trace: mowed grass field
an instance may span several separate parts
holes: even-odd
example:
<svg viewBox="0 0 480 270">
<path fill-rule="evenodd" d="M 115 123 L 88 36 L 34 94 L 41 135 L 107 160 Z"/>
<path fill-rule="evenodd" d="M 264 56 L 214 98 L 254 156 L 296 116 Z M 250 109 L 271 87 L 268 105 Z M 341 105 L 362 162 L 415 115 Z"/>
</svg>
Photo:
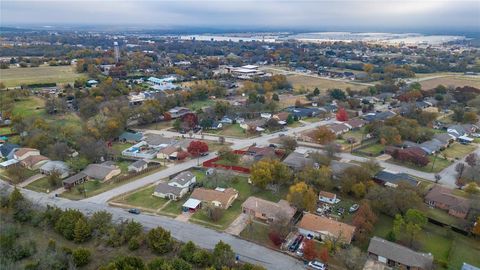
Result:
<svg viewBox="0 0 480 270">
<path fill-rule="evenodd" d="M 300 75 L 294 74 L 296 75 L 287 75 L 287 79 L 294 89 L 295 90 L 299 90 L 303 88 L 308 89 L 313 91 L 316 87 L 323 91 L 336 88 L 344 90 L 347 88 L 354 90 L 358 90 L 366 88 L 367 86 L 359 84 L 356 84 L 339 81 L 313 77 L 311 76 Z"/>
<path fill-rule="evenodd" d="M 31 68 L 26 68 L 12 67 L 8 69 L 0 69 L 0 81 L 4 83 L 6 87 L 12 87 L 19 86 L 25 84 L 50 83 L 68 83 L 72 82 L 76 79 L 83 76 L 80 74 L 75 72 L 73 66 L 41 66 L 37 67 Z"/>
<path fill-rule="evenodd" d="M 448 75 L 443 76 L 445 77 L 433 78 L 428 80 L 422 81 L 419 83 L 422 85 L 422 89 L 431 89 L 441 84 L 447 87 L 450 86 L 457 87 L 472 86 L 470 87 L 480 88 L 480 76 L 474 76 Z"/>
</svg>

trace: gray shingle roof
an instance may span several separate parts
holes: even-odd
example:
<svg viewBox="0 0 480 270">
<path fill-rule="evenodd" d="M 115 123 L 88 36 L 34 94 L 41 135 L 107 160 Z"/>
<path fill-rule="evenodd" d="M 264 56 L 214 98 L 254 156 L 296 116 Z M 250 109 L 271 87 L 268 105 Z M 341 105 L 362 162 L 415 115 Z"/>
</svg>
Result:
<svg viewBox="0 0 480 270">
<path fill-rule="evenodd" d="M 96 179 L 102 180 L 111 172 L 116 169 L 118 169 L 116 167 L 102 164 L 90 164 L 81 172 L 83 173 L 91 178 Z"/>
<path fill-rule="evenodd" d="M 160 183 L 156 186 L 155 191 L 155 192 L 159 193 L 166 194 L 170 193 L 176 195 L 176 196 L 180 196 L 181 192 L 183 189 L 179 187 L 169 185 L 166 183 Z"/>
<path fill-rule="evenodd" d="M 41 170 L 50 172 L 56 170 L 61 174 L 66 173 L 69 171 L 69 167 L 65 162 L 61 161 L 48 161 L 48 162 L 41 166 L 40 168 Z"/>
<path fill-rule="evenodd" d="M 183 171 L 170 180 L 169 182 L 175 182 L 183 186 L 184 185 L 190 181 L 196 176 L 189 171 Z"/>
<path fill-rule="evenodd" d="M 383 182 L 388 182 L 393 184 L 397 184 L 401 182 L 405 182 L 413 186 L 415 186 L 419 183 L 416 179 L 409 175 L 405 173 L 395 173 L 384 170 L 379 172 L 375 175 L 375 178 Z"/>
<path fill-rule="evenodd" d="M 305 157 L 305 155 L 301 153 L 295 152 L 293 152 L 287 156 L 284 160 L 283 163 L 292 168 L 299 169 L 304 168 L 302 167 L 313 165 L 313 161 L 311 158 Z"/>
<path fill-rule="evenodd" d="M 403 246 L 386 240 L 378 237 L 373 237 L 370 242 L 368 249 L 368 252 L 378 255 L 411 267 L 417 267 L 423 269 L 431 269 L 433 262 L 433 256 L 430 254 L 416 252 L 408 248 Z"/>
<path fill-rule="evenodd" d="M 141 168 L 145 165 L 149 163 L 144 160 L 138 160 L 133 163 L 129 165 L 136 168 Z"/>
</svg>

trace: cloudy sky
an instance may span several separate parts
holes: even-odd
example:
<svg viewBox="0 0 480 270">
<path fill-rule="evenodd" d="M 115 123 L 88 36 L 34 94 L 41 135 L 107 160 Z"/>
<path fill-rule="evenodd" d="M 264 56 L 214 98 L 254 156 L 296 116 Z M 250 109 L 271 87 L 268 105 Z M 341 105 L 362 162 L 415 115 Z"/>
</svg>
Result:
<svg viewBox="0 0 480 270">
<path fill-rule="evenodd" d="M 158 1 L 150 0 L 105 0 L 101 1 L 93 0 L 80 1 L 76 0 L 51 1 L 35 0 L 0 0 L 1 12 L 0 21 L 3 26 L 22 25 L 123 25 L 150 26 L 162 28 L 187 27 L 281 29 L 344 30 L 403 30 L 408 31 L 425 29 L 437 31 L 480 31 L 480 0 L 402 0 L 337 0 L 333 1 L 311 0 L 206 0 L 162 0 Z"/>
</svg>

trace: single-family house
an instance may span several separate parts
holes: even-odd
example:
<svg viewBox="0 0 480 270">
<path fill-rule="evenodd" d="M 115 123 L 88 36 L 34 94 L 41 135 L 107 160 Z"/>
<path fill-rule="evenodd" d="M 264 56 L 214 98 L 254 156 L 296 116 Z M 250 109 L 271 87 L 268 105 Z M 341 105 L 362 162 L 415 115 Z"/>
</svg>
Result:
<svg viewBox="0 0 480 270">
<path fill-rule="evenodd" d="M 210 125 L 210 129 L 214 130 L 218 130 L 223 128 L 223 124 L 222 123 L 217 121 L 213 121 L 211 127 Z"/>
<path fill-rule="evenodd" d="M 276 114 L 271 117 L 275 119 L 279 122 L 284 122 L 286 123 L 290 114 L 289 112 L 281 112 Z"/>
<path fill-rule="evenodd" d="M 333 178 L 336 179 L 340 177 L 345 170 L 351 167 L 358 167 L 359 165 L 354 163 L 338 161 L 336 160 L 332 160 L 329 167 L 332 173 Z"/>
<path fill-rule="evenodd" d="M 309 108 L 297 107 L 290 107 L 285 109 L 285 111 L 286 111 L 293 115 L 295 118 L 300 119 L 317 116 L 318 115 L 320 114 L 320 110 L 317 108 Z"/>
<path fill-rule="evenodd" d="M 448 147 L 456 138 L 453 136 L 447 133 L 437 133 L 432 137 L 435 139 L 443 143 L 444 145 L 444 147 Z"/>
<path fill-rule="evenodd" d="M 384 264 L 391 268 L 400 269 L 423 270 L 429 270 L 433 269 L 433 262 L 434 258 L 432 254 L 428 253 L 420 253 L 393 242 L 374 236 L 370 241 L 368 249 L 368 254 L 371 259 Z"/>
<path fill-rule="evenodd" d="M 354 119 L 350 119 L 347 121 L 343 123 L 348 126 L 351 130 L 357 130 L 361 128 L 368 123 L 364 120 L 360 118 L 352 118 Z"/>
<path fill-rule="evenodd" d="M 168 138 L 158 134 L 148 133 L 146 135 L 145 133 L 143 140 L 149 147 L 161 149 L 162 148 L 175 144 L 175 140 L 171 138 Z"/>
<path fill-rule="evenodd" d="M 40 155 L 40 151 L 36 149 L 30 148 L 18 148 L 14 153 L 14 158 L 20 161 L 21 161 L 29 157 L 30 156 L 36 156 Z"/>
<path fill-rule="evenodd" d="M 13 154 L 14 150 L 15 150 L 21 147 L 20 146 L 16 144 L 6 143 L 4 143 L 0 145 L 0 158 L 9 159 L 13 159 Z M 10 156 L 11 156 L 11 158 L 7 158 Z"/>
<path fill-rule="evenodd" d="M 315 165 L 313 159 L 309 158 L 307 154 L 308 153 L 300 153 L 296 151 L 295 151 L 291 153 L 283 160 L 284 165 L 285 164 L 293 170 L 295 171 L 299 171 L 303 169 L 307 166 L 311 166 Z"/>
<path fill-rule="evenodd" d="M 141 141 L 143 137 L 143 134 L 140 132 L 126 132 L 128 131 L 124 132 L 119 136 L 119 141 L 122 142 L 131 143 L 135 144 Z"/>
<path fill-rule="evenodd" d="M 319 201 L 325 203 L 331 204 L 335 204 L 339 202 L 340 200 L 338 199 L 336 194 L 334 193 L 329 192 L 325 191 L 320 191 L 319 194 Z"/>
<path fill-rule="evenodd" d="M 155 189 L 153 196 L 170 199 L 173 200 L 177 200 L 183 197 L 190 189 L 196 182 L 196 176 L 189 171 L 185 171 L 180 173 L 166 183 L 159 183 Z"/>
<path fill-rule="evenodd" d="M 432 139 L 428 141 L 423 142 L 418 146 L 423 150 L 429 155 L 435 154 L 445 148 L 445 143 L 436 139 Z"/>
<path fill-rule="evenodd" d="M 379 172 L 373 177 L 376 182 L 385 186 L 393 187 L 397 187 L 400 182 L 403 182 L 415 187 L 416 186 L 418 185 L 418 181 L 413 177 L 405 173 L 398 173 L 391 171 L 385 170 L 383 170 Z"/>
<path fill-rule="evenodd" d="M 435 185 L 434 187 L 429 190 L 425 197 L 425 202 L 430 206 L 448 211 L 449 214 L 456 217 L 464 219 L 466 218 L 470 209 L 470 204 L 469 200 L 452 194 L 452 190 L 448 188 L 439 185 Z"/>
<path fill-rule="evenodd" d="M 31 155 L 27 157 L 21 160 L 20 159 L 20 164 L 25 167 L 31 170 L 35 170 L 38 169 L 49 160 L 48 158 L 42 155 Z"/>
<path fill-rule="evenodd" d="M 140 172 L 144 170 L 148 167 L 148 162 L 144 160 L 137 160 L 128 166 L 128 171 L 131 172 Z"/>
<path fill-rule="evenodd" d="M 213 189 L 199 188 L 195 188 L 190 197 L 191 198 L 199 200 L 203 203 L 215 206 L 224 209 L 228 209 L 232 204 L 239 194 L 237 190 L 232 188 L 219 188 Z"/>
<path fill-rule="evenodd" d="M 11 159 L 0 163 L 0 168 L 3 169 L 8 169 L 10 167 L 17 166 L 19 162 L 19 161 L 15 159 Z"/>
<path fill-rule="evenodd" d="M 185 115 L 189 113 L 192 113 L 191 110 L 185 107 L 178 107 L 178 106 L 169 110 L 168 112 L 170 115 L 172 119 L 183 117 Z"/>
<path fill-rule="evenodd" d="M 254 120 L 246 121 L 240 124 L 240 127 L 245 130 L 250 131 L 255 130 L 253 131 L 261 132 L 265 130 L 265 128 L 264 128 L 267 122 L 267 119 L 263 118 L 262 118 Z"/>
<path fill-rule="evenodd" d="M 85 174 L 81 172 L 78 173 L 73 175 L 67 178 L 62 181 L 63 185 L 66 189 L 70 189 L 75 186 L 85 182 L 89 180 L 89 177 Z"/>
<path fill-rule="evenodd" d="M 159 151 L 157 154 L 157 158 L 159 159 L 168 160 L 174 160 L 176 159 L 176 155 L 172 155 L 178 151 L 178 147 L 174 146 L 167 146 Z"/>
<path fill-rule="evenodd" d="M 252 196 L 250 196 L 246 201 L 242 203 L 242 212 L 262 221 L 269 223 L 276 222 L 283 222 L 287 223 L 291 221 L 297 210 L 289 204 L 288 201 L 282 200 L 276 203 Z"/>
<path fill-rule="evenodd" d="M 258 147 L 254 145 L 252 145 L 247 149 L 246 154 L 254 157 L 254 159 L 259 160 L 265 158 L 274 158 L 275 156 L 275 148 L 271 147 Z"/>
<path fill-rule="evenodd" d="M 219 121 L 219 122 L 223 124 L 233 124 L 233 119 L 229 117 L 225 116 Z"/>
<path fill-rule="evenodd" d="M 102 181 L 107 181 L 121 173 L 121 169 L 112 162 L 107 161 L 100 164 L 90 164 L 81 172 L 85 175 L 90 179 L 94 179 Z"/>
<path fill-rule="evenodd" d="M 48 161 L 40 167 L 40 172 L 45 175 L 50 175 L 55 172 L 59 174 L 59 176 L 61 179 L 65 178 L 70 174 L 70 170 L 69 165 L 62 161 Z"/>
<path fill-rule="evenodd" d="M 339 222 L 329 218 L 312 214 L 310 213 L 305 213 L 300 221 L 297 225 L 298 231 L 302 234 L 306 236 L 310 235 L 316 238 L 320 239 L 324 241 L 330 239 L 337 239 L 341 242 L 346 244 L 350 244 L 352 240 L 356 228 L 353 226 L 345 223 Z"/>
<path fill-rule="evenodd" d="M 397 115 L 396 114 L 396 113 L 392 111 L 389 110 L 378 113 L 368 113 L 362 116 L 363 119 L 368 122 L 379 121 L 383 121 L 391 118 Z"/>
<path fill-rule="evenodd" d="M 325 126 L 336 135 L 338 136 L 339 135 L 347 132 L 351 129 L 350 128 L 347 124 L 341 123 L 333 123 Z"/>
</svg>

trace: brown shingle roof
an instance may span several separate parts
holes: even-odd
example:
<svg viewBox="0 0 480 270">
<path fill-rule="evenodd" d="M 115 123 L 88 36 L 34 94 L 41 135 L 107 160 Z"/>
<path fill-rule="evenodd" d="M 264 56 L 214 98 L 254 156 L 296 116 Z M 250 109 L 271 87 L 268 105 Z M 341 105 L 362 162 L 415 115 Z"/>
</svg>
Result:
<svg viewBox="0 0 480 270">
<path fill-rule="evenodd" d="M 465 213 L 469 211 L 470 205 L 469 207 L 469 202 L 467 199 L 456 196 L 452 194 L 452 190 L 442 186 L 436 185 L 426 194 L 425 199 L 427 201 L 431 201 L 441 203 L 447 205 L 449 209 L 457 211 L 465 212 Z"/>
<path fill-rule="evenodd" d="M 351 242 L 353 236 L 355 231 L 355 227 L 351 225 L 333 220 L 328 218 L 308 213 L 306 213 L 301 220 L 297 225 L 298 227 L 309 231 L 316 232 L 320 232 L 323 234 L 329 234 L 335 237 L 341 237 L 342 241 L 348 244 Z"/>
<path fill-rule="evenodd" d="M 252 210 L 258 213 L 263 213 L 270 217 L 275 217 L 280 215 L 284 216 L 289 220 L 292 218 L 296 211 L 296 209 L 290 206 L 288 202 L 284 200 L 281 200 L 277 203 L 272 202 L 252 196 L 250 196 L 242 205 L 242 207 Z"/>
<path fill-rule="evenodd" d="M 20 148 L 16 150 L 15 153 L 16 156 L 20 157 L 27 153 L 31 151 L 38 151 L 37 149 L 29 148 Z"/>
<path fill-rule="evenodd" d="M 21 161 L 24 166 L 28 167 L 32 167 L 39 163 L 40 162 L 44 161 L 48 161 L 49 159 L 46 157 L 42 155 L 37 155 L 33 156 L 29 156 L 23 160 Z"/>
<path fill-rule="evenodd" d="M 336 196 L 336 194 L 324 191 L 320 191 L 319 194 L 319 196 L 327 198 L 334 199 Z"/>
<path fill-rule="evenodd" d="M 202 188 L 195 188 L 190 197 L 191 198 L 199 200 L 206 202 L 210 202 L 217 201 L 221 203 L 222 207 L 226 208 L 229 207 L 229 203 L 232 199 L 238 195 L 238 191 L 232 188 L 228 188 L 223 190 L 224 191 Z"/>
<path fill-rule="evenodd" d="M 350 125 L 353 128 L 357 128 L 361 127 L 367 123 L 365 120 L 358 118 L 353 118 L 355 119 L 351 119 L 346 122 L 346 124 Z"/>
</svg>

